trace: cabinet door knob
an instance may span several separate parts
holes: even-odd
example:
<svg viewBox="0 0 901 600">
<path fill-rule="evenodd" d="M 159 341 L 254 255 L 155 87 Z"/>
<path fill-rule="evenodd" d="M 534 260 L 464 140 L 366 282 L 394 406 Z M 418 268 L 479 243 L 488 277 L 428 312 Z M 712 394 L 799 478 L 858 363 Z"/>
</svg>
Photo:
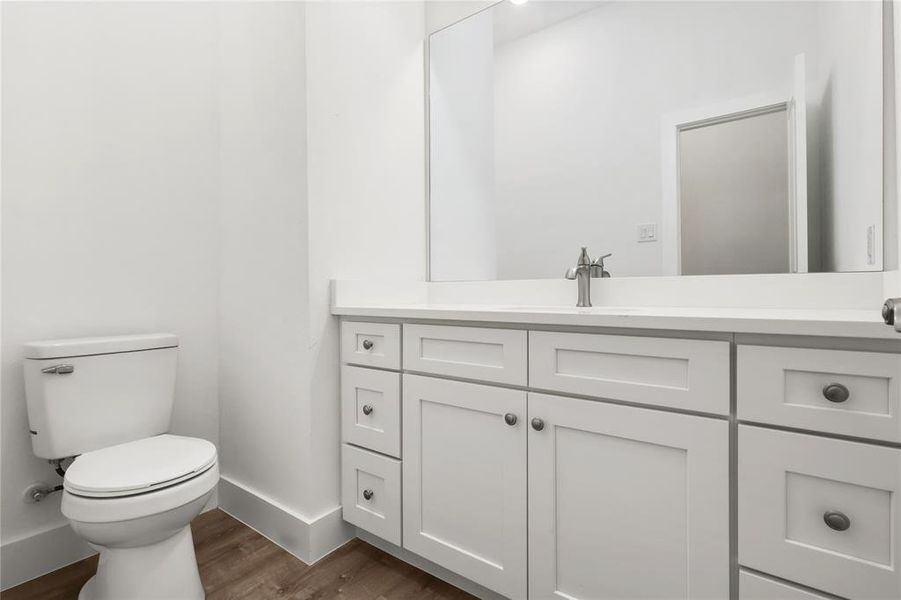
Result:
<svg viewBox="0 0 901 600">
<path fill-rule="evenodd" d="M 366 501 L 373 499 L 374 493 L 371 489 L 367 489 L 363 491 L 363 496 Z"/>
<path fill-rule="evenodd" d="M 373 412 L 373 408 L 372 406 L 367 404 L 362 407 L 362 411 L 365 415 L 369 415 Z"/>
<path fill-rule="evenodd" d="M 517 416 L 515 414 L 511 413 L 506 413 L 504 416 L 504 420 L 507 425 L 512 426 L 516 424 L 518 420 Z"/>
<path fill-rule="evenodd" d="M 835 403 L 842 403 L 849 399 L 850 393 L 847 387 L 841 384 L 835 383 L 824 386 L 822 392 L 824 397 L 829 401 Z"/>
<path fill-rule="evenodd" d="M 369 350 L 373 348 L 374 344 L 371 340 L 367 339 L 363 339 L 362 346 L 365 350 Z"/>
<path fill-rule="evenodd" d="M 827 511 L 823 516 L 824 521 L 828 527 L 836 531 L 844 531 L 849 529 L 851 523 L 849 518 L 844 513 L 837 511 Z"/>
<path fill-rule="evenodd" d="M 545 426 L 544 420 L 536 417 L 531 420 L 531 425 L 534 430 L 539 431 L 543 430 Z"/>
</svg>

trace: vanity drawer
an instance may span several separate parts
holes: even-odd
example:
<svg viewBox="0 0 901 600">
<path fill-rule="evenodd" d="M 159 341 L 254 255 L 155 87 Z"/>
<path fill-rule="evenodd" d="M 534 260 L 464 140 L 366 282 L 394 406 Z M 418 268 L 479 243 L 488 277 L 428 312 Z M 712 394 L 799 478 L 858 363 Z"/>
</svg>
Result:
<svg viewBox="0 0 901 600">
<path fill-rule="evenodd" d="M 400 325 L 396 324 L 375 323 L 342 321 L 341 346 L 342 362 L 352 364 L 389 369 L 400 369 Z"/>
<path fill-rule="evenodd" d="M 740 419 L 901 443 L 901 354 L 755 346 L 738 346 L 737 363 L 737 411 Z"/>
<path fill-rule="evenodd" d="M 738 454 L 739 561 L 742 565 L 848 598 L 901 598 L 901 579 L 897 557 L 901 555 L 901 522 L 897 517 L 901 512 L 901 450 L 892 448 L 741 425 L 739 429 Z"/>
<path fill-rule="evenodd" d="M 400 401 L 401 377 L 400 373 L 344 365 L 341 369 L 342 432 L 343 441 L 396 457 L 400 458 L 401 438 L 401 405 Z"/>
<path fill-rule="evenodd" d="M 348 445 L 342 444 L 342 501 L 343 519 L 396 545 L 401 545 L 401 461 Z"/>
<path fill-rule="evenodd" d="M 683 340 L 678 339 L 546 332 L 529 332 L 529 387 L 631 402 L 722 414 L 729 414 L 730 384 L 729 343 L 724 341 Z"/>
<path fill-rule="evenodd" d="M 405 370 L 523 386 L 527 384 L 527 332 L 520 330 L 424 325 L 405 325 L 403 336 L 404 343 L 403 362 Z"/>
<path fill-rule="evenodd" d="M 835 597 L 822 595 L 787 583 L 747 571 L 741 570 L 739 576 L 739 600 L 830 600 Z"/>
</svg>

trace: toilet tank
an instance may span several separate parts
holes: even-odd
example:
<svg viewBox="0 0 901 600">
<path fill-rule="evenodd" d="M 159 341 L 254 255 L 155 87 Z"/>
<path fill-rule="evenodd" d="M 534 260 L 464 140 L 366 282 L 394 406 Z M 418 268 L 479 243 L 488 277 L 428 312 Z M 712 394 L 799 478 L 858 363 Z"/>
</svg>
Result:
<svg viewBox="0 0 901 600">
<path fill-rule="evenodd" d="M 145 334 L 123 336 L 54 340 L 27 343 L 24 348 L 24 369 L 29 426 L 34 454 L 47 459 L 63 458 L 122 443 L 165 433 L 169 428 L 174 398 L 178 340 L 173 334 Z"/>
</svg>

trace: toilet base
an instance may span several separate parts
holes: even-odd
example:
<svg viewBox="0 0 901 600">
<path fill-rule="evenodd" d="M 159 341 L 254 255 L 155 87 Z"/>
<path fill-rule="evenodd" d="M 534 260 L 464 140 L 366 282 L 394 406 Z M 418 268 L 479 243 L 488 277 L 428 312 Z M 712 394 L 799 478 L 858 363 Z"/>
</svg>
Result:
<svg viewBox="0 0 901 600">
<path fill-rule="evenodd" d="M 190 527 L 186 526 L 174 535 L 157 543 L 146 546 L 127 548 L 98 547 L 100 554 L 97 572 L 81 589 L 77 600 L 204 600 L 205 594 L 199 575 Z"/>
</svg>

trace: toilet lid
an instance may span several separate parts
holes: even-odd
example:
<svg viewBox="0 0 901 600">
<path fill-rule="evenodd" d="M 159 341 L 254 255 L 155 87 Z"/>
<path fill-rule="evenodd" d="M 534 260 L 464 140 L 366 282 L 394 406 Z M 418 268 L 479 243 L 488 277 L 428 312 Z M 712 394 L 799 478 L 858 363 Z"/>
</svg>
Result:
<svg viewBox="0 0 901 600">
<path fill-rule="evenodd" d="M 125 496 L 152 491 L 159 488 L 167 487 L 194 477 L 210 468 L 216 461 L 216 447 L 208 440 L 164 434 L 81 454 L 66 471 L 64 485 L 66 490 L 77 495 L 103 497 Z"/>
</svg>

